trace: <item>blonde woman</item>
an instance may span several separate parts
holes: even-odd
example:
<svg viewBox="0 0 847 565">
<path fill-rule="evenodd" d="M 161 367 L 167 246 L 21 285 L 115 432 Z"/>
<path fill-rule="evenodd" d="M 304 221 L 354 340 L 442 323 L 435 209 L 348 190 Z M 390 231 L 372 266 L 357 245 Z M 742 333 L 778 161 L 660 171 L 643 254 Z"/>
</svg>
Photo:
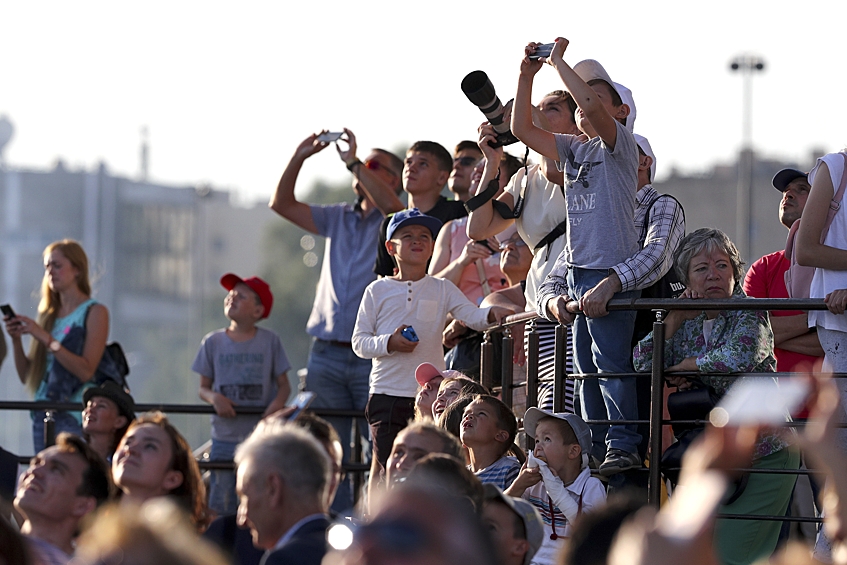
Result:
<svg viewBox="0 0 847 565">
<path fill-rule="evenodd" d="M 36 320 L 20 314 L 5 319 L 5 327 L 11 338 L 16 370 L 21 381 L 34 395 L 36 401 L 63 402 L 81 402 L 84 391 L 94 385 L 93 380 L 103 355 L 109 330 L 109 316 L 107 308 L 92 299 L 87 257 L 80 244 L 71 240 L 62 240 L 49 244 L 43 254 L 45 272 L 41 288 L 41 297 Z M 81 412 L 54 412 L 56 434 L 63 431 L 81 435 Z M 44 410 L 32 411 L 34 452 L 38 454 L 44 447 Z M 29 353 L 25 353 L 22 338 L 25 334 L 31 336 Z"/>
</svg>

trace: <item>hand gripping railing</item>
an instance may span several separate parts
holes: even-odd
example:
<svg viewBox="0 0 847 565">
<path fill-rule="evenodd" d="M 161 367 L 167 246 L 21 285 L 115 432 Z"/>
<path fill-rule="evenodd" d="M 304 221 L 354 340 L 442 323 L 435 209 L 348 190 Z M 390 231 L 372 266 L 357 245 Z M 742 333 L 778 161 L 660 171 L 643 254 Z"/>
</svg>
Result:
<svg viewBox="0 0 847 565">
<path fill-rule="evenodd" d="M 654 343 L 663 343 L 665 339 L 665 317 L 670 310 L 827 310 L 826 304 L 820 299 L 774 299 L 744 298 L 714 299 L 631 299 L 611 299 L 606 306 L 608 311 L 625 310 L 647 310 L 655 312 L 656 320 L 653 325 Z M 527 377 L 525 382 L 517 383 L 513 382 L 511 355 L 505 355 L 512 347 L 509 327 L 534 320 L 538 316 L 533 312 L 525 312 L 506 317 L 502 324 L 490 327 L 486 332 L 481 355 L 481 380 L 488 387 L 495 381 L 492 364 L 493 354 L 492 334 L 503 332 L 508 336 L 503 339 L 502 399 L 509 407 L 513 405 L 512 396 L 514 389 L 523 386 L 527 387 L 527 408 L 537 404 L 538 337 L 531 330 L 527 335 Z M 651 401 L 649 419 L 649 441 L 651 457 L 648 484 L 648 504 L 658 507 L 660 501 L 661 479 L 662 425 L 681 422 L 662 420 L 664 375 L 664 347 L 654 347 L 651 380 Z M 564 327 L 557 327 L 555 355 L 554 410 L 560 411 L 564 393 L 565 367 L 565 350 Z M 588 424 L 633 423 L 643 424 L 647 422 L 641 420 L 612 422 L 601 420 L 588 420 Z M 579 313 L 578 302 L 572 301 L 567 304 L 568 312 Z M 571 375 L 575 378 L 598 378 L 597 374 Z M 815 518 L 802 518 L 795 521 L 815 521 Z M 757 374 L 770 377 L 780 375 L 776 373 Z M 763 519 L 787 519 L 784 517 L 762 517 Z M 647 378 L 647 373 L 635 373 L 640 377 Z M 603 372 L 602 377 L 611 377 L 615 375 Z M 619 376 L 632 376 L 632 374 L 615 374 Z M 791 471 L 803 475 L 804 471 Z M 755 472 L 770 472 L 764 469 Z M 840 378 L 847 375 L 833 375 Z"/>
</svg>

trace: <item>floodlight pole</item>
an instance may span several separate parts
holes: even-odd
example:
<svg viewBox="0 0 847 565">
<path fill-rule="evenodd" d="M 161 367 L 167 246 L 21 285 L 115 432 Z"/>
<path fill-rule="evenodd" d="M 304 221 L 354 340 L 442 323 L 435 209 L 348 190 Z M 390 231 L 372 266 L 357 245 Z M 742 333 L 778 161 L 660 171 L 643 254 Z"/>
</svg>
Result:
<svg viewBox="0 0 847 565">
<path fill-rule="evenodd" d="M 734 58 L 730 65 L 730 71 L 740 71 L 742 76 L 742 142 L 738 160 L 738 173 L 736 231 L 735 243 L 743 260 L 750 261 L 752 249 L 752 201 L 753 165 L 752 130 L 752 77 L 755 71 L 762 71 L 764 67 L 764 60 L 758 57 L 749 55 L 742 55 Z"/>
</svg>

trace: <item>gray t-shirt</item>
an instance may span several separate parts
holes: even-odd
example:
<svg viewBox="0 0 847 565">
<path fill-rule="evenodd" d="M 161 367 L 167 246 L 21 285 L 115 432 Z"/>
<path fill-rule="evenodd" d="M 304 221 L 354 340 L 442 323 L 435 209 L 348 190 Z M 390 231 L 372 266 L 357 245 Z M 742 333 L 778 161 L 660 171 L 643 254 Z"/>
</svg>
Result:
<svg viewBox="0 0 847 565">
<path fill-rule="evenodd" d="M 617 135 L 614 150 L 610 151 L 599 136 L 590 139 L 564 134 L 555 134 L 559 158 L 558 168 L 565 173 L 565 195 L 567 202 L 569 228 L 564 252 L 568 266 L 590 269 L 608 269 L 634 255 L 640 248 L 634 222 L 637 189 L 638 149 L 633 134 L 616 121 Z"/>
<path fill-rule="evenodd" d="M 205 336 L 192 366 L 192 370 L 213 380 L 212 390 L 230 399 L 238 406 L 256 406 L 267 407 L 277 393 L 276 377 L 290 369 L 290 365 L 279 337 L 272 331 L 259 327 L 254 338 L 244 342 L 235 342 L 227 336 L 225 329 L 214 331 Z M 223 418 L 216 415 L 211 416 L 211 437 L 216 440 L 231 442 L 240 442 L 248 436 L 260 419 L 261 415 L 240 415 L 233 418 Z"/>
</svg>

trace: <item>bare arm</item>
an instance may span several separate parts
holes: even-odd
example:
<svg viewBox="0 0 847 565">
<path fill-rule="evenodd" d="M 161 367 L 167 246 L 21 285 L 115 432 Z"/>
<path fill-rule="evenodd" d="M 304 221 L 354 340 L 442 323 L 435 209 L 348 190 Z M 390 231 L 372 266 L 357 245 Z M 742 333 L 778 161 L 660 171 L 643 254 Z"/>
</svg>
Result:
<svg viewBox="0 0 847 565">
<path fill-rule="evenodd" d="M 541 155 L 554 159 L 558 159 L 558 152 L 554 135 L 532 123 L 532 111 L 531 96 L 534 77 L 543 64 L 540 60 L 532 60 L 528 57 L 534 52 L 538 44 L 530 43 L 525 49 L 525 56 L 521 63 L 521 69 L 513 109 L 511 124 L 511 129 L 514 135 L 520 139 L 523 143 Z"/>
<path fill-rule="evenodd" d="M 291 393 L 291 388 L 286 371 L 276 377 L 277 389 L 277 393 L 264 412 L 263 417 L 276 413 L 284 408 Z"/>
<path fill-rule="evenodd" d="M 90 309 L 87 316 L 85 327 L 86 332 L 82 355 L 77 355 L 63 347 L 53 353 L 55 362 L 57 362 L 83 383 L 90 381 L 96 372 L 104 351 L 109 330 L 109 318 L 108 311 L 104 305 L 94 304 Z M 35 339 L 47 346 L 53 341 L 52 335 L 32 320 L 23 315 L 16 318 L 24 323 L 21 333 L 28 333 Z M 19 336 L 15 345 L 16 361 L 16 367 L 23 382 L 26 377 L 30 362 L 24 353 Z"/>
<path fill-rule="evenodd" d="M 280 215 L 303 229 L 312 233 L 317 233 L 317 228 L 315 224 L 310 206 L 297 200 L 294 193 L 297 178 L 304 162 L 308 158 L 326 148 L 329 143 L 316 140 L 319 134 L 312 134 L 300 143 L 281 177 L 276 190 L 269 203 L 269 207 Z"/>
<path fill-rule="evenodd" d="M 516 284 L 507 288 L 493 292 L 486 296 L 480 305 L 481 307 L 490 306 L 498 306 L 519 312 L 523 312 L 526 306 L 526 298 L 520 284 Z"/>
<path fill-rule="evenodd" d="M 823 357 L 824 353 L 816 331 L 810 331 L 803 335 L 784 340 L 777 347 L 784 350 L 816 357 Z"/>
<path fill-rule="evenodd" d="M 348 145 L 348 150 L 342 150 L 341 145 L 336 146 L 339 156 L 354 175 L 366 194 L 384 216 L 406 208 L 397 194 L 397 190 L 382 179 L 375 172 L 360 164 L 354 164 L 359 160 L 356 156 L 357 145 L 355 135 L 349 129 L 345 128 L 346 141 Z"/>
<path fill-rule="evenodd" d="M 217 414 L 222 417 L 232 418 L 236 416 L 235 403 L 230 399 L 223 395 L 212 390 L 213 379 L 206 376 L 201 376 L 201 384 L 197 395 L 204 401 L 213 406 Z"/>
<path fill-rule="evenodd" d="M 834 195 L 834 190 L 828 166 L 822 161 L 817 171 L 803 213 L 803 217 L 797 234 L 796 257 L 798 264 L 832 270 L 847 270 L 847 250 L 838 249 L 820 243 L 820 238 L 825 224 L 830 203 Z"/>
<path fill-rule="evenodd" d="M 470 212 L 467 225 L 467 235 L 474 240 L 479 240 L 494 236 L 509 227 L 514 220 L 502 218 L 494 209 L 493 205 L 489 202 Z M 478 186 L 478 192 L 484 191 L 492 180 L 496 178 L 499 170 L 500 157 L 503 153 L 501 148 L 494 149 L 488 143 L 496 138 L 493 127 L 486 121 L 479 128 L 480 137 L 478 144 L 485 158 L 485 164 L 482 177 Z M 508 205 L 511 210 L 514 206 L 514 200 L 511 194 L 504 192 L 496 199 Z"/>
</svg>

